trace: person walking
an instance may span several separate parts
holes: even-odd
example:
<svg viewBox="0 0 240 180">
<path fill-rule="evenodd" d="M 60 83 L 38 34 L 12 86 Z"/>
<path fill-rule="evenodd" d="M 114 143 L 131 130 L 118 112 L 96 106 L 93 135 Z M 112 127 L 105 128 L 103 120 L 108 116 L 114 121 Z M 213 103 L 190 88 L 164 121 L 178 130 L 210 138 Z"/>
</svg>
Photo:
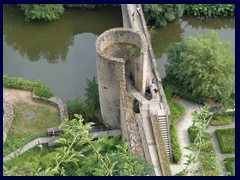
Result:
<svg viewBox="0 0 240 180">
<path fill-rule="evenodd" d="M 132 15 L 133 22 L 135 19 L 135 12 L 133 10 Z"/>
<path fill-rule="evenodd" d="M 152 87 L 154 87 L 154 86 L 156 82 L 156 81 L 153 77 L 152 82 Z"/>
<path fill-rule="evenodd" d="M 159 89 L 155 88 L 153 90 L 154 94 L 154 98 L 156 98 L 158 90 Z"/>
<path fill-rule="evenodd" d="M 137 7 L 137 13 L 140 17 L 140 9 L 141 8 Z"/>
</svg>

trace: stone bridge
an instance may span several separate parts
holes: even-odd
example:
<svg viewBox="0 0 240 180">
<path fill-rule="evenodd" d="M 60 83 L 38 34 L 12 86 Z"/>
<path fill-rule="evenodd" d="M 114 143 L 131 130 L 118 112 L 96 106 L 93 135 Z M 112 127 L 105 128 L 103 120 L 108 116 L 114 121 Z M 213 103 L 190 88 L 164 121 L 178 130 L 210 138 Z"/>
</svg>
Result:
<svg viewBox="0 0 240 180">
<path fill-rule="evenodd" d="M 141 5 L 137 4 L 121 4 L 123 23 L 124 28 L 116 28 L 108 30 L 99 36 L 96 42 L 97 58 L 97 67 L 99 91 L 101 111 L 105 124 L 115 128 L 121 128 L 121 137 L 129 142 L 129 147 L 133 153 L 141 155 L 153 165 L 156 175 L 168 175 L 164 169 L 165 164 L 164 159 L 165 159 L 163 149 L 158 144 L 165 144 L 165 149 L 168 157 L 171 163 L 172 158 L 170 138 L 169 127 L 170 119 L 171 115 L 161 83 L 161 79 L 157 70 L 155 59 L 147 27 Z M 128 99 L 135 99 L 132 101 L 138 104 L 138 112 L 132 113 L 131 111 L 132 105 Z M 139 54 L 135 56 L 131 54 L 131 49 L 139 48 Z M 157 117 L 157 121 L 158 127 L 154 126 L 152 118 L 153 116 Z M 138 6 L 140 9 L 140 16 L 136 13 L 133 18 L 132 12 L 136 12 Z M 158 142 L 160 141 L 156 134 L 161 134 L 164 143 Z M 153 87 L 151 81 L 153 78 L 157 81 Z M 159 89 L 155 95 L 153 92 L 153 88 Z"/>
</svg>

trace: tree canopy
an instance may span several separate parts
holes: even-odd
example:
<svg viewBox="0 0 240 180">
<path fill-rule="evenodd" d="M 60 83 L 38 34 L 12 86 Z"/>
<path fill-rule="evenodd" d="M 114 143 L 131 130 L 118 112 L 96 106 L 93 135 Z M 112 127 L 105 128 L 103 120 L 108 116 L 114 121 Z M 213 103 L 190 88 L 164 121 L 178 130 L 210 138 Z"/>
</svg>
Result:
<svg viewBox="0 0 240 180">
<path fill-rule="evenodd" d="M 198 35 L 194 37 L 191 36 L 180 43 L 176 43 L 169 49 L 168 54 L 168 61 L 169 63 L 166 67 L 166 76 L 167 80 L 176 86 L 180 89 L 189 93 L 200 100 L 204 100 L 206 98 L 213 98 L 219 102 L 221 102 L 225 105 L 233 105 L 234 101 L 235 91 L 235 61 L 234 54 L 230 46 L 230 43 L 225 41 L 220 40 L 220 37 L 218 33 L 213 31 L 205 35 Z"/>
</svg>

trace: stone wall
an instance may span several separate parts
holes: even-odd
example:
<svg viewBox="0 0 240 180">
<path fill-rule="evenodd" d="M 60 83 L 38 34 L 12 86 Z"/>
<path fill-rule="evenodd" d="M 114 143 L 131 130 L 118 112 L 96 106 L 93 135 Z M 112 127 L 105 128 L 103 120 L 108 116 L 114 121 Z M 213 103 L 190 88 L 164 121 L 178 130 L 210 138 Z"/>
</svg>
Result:
<svg viewBox="0 0 240 180">
<path fill-rule="evenodd" d="M 4 143 L 7 137 L 7 134 L 11 126 L 13 119 L 14 114 L 13 111 L 12 105 L 10 103 L 6 102 L 4 98 L 3 99 L 3 108 L 4 112 L 3 119 L 3 139 Z"/>
<path fill-rule="evenodd" d="M 133 75 L 135 80 L 135 86 L 138 90 L 144 94 L 146 84 L 146 69 L 147 55 L 146 57 L 147 46 L 145 38 L 143 34 L 137 31 L 131 29 L 123 28 L 115 28 L 106 31 L 98 37 L 96 41 L 97 61 L 98 84 L 99 90 L 99 97 L 102 116 L 105 124 L 110 126 L 114 128 L 120 128 L 120 103 L 119 80 L 125 80 L 125 63 L 130 59 L 124 59 L 125 55 L 121 55 L 115 56 L 111 53 L 104 50 L 110 47 L 108 46 L 113 46 L 118 43 L 124 43 L 131 44 L 137 46 L 140 50 L 140 54 L 138 58 L 136 58 L 134 62 L 129 62 L 131 63 L 131 67 L 135 67 L 133 71 Z M 123 52 L 119 51 L 120 55 Z"/>
<path fill-rule="evenodd" d="M 120 81 L 120 112 L 121 130 L 122 138 L 123 140 L 127 140 L 129 144 L 129 148 L 133 154 L 139 155 L 143 157 L 144 157 L 143 147 L 142 142 L 139 131 L 138 125 L 136 121 L 136 118 L 133 111 L 131 106 L 128 101 L 128 97 L 127 94 L 125 81 Z"/>
<path fill-rule="evenodd" d="M 42 100 L 48 102 L 53 105 L 58 107 L 60 115 L 60 118 L 61 122 L 65 119 L 69 118 L 68 117 L 67 105 L 65 103 L 61 98 L 56 97 L 52 97 L 48 99 L 46 98 L 40 97 L 36 95 L 35 96 L 34 90 L 30 89 L 26 89 L 33 91 L 32 96 L 33 99 L 37 99 Z M 14 115 L 13 112 L 12 105 L 4 100 L 4 97 L 3 100 L 3 108 L 4 112 L 3 121 L 3 139 L 4 143 L 7 137 L 7 133 L 11 126 Z"/>
<path fill-rule="evenodd" d="M 157 115 L 150 115 L 150 120 L 152 125 L 153 135 L 154 133 L 154 138 L 156 145 L 157 148 L 156 148 L 159 160 L 159 162 L 163 176 L 170 176 L 171 174 L 170 167 L 167 154 L 165 148 L 164 141 L 162 137 L 161 131 L 158 120 L 157 119 Z"/>
</svg>

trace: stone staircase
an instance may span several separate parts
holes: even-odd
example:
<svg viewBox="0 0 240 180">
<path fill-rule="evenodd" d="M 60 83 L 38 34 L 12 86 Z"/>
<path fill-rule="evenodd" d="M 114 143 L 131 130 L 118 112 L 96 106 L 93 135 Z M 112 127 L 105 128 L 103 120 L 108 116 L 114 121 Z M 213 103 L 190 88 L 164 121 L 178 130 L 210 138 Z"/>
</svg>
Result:
<svg viewBox="0 0 240 180">
<path fill-rule="evenodd" d="M 171 132 L 168 132 L 169 130 L 167 122 L 166 115 L 159 115 L 158 113 L 158 120 L 160 127 L 162 136 L 165 146 L 166 152 L 168 156 L 168 157 L 170 161 L 170 147 L 169 138 L 168 134 Z"/>
</svg>

